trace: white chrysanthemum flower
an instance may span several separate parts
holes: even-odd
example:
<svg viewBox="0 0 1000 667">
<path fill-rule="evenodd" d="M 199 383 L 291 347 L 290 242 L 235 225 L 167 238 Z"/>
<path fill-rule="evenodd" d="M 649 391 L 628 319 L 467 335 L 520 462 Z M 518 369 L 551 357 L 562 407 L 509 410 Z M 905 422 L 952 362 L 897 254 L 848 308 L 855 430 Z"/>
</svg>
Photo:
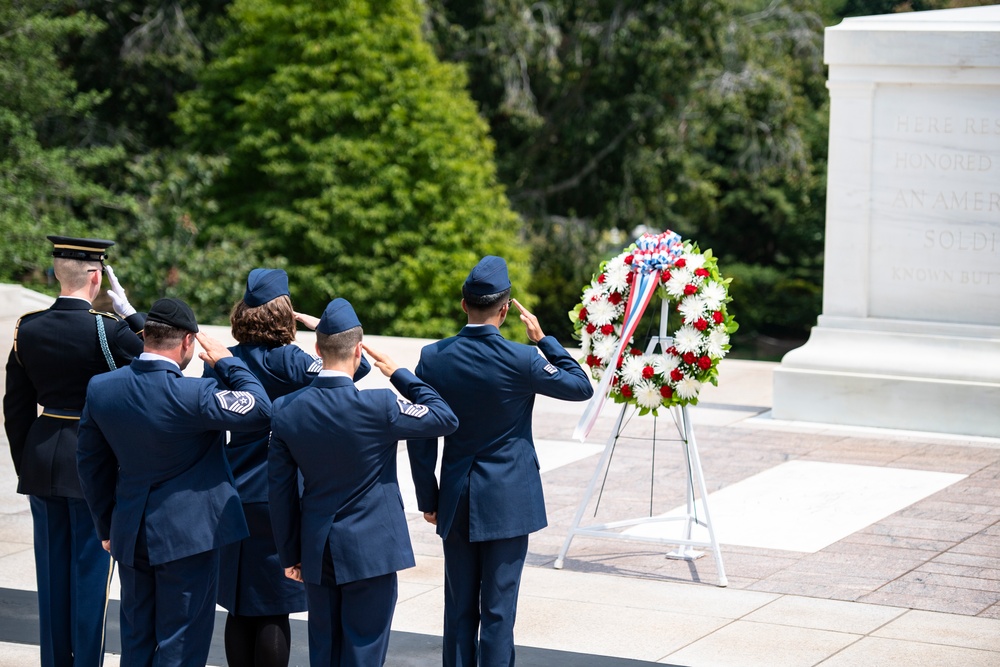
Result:
<svg viewBox="0 0 1000 667">
<path fill-rule="evenodd" d="M 726 293 L 725 286 L 719 282 L 711 281 L 707 281 L 702 287 L 700 295 L 708 309 L 712 311 L 718 310 L 722 305 L 726 297 Z"/>
<path fill-rule="evenodd" d="M 700 332 L 692 326 L 686 324 L 679 329 L 674 335 L 673 343 L 678 352 L 682 354 L 689 352 L 698 353 L 702 345 L 702 336 Z"/>
<path fill-rule="evenodd" d="M 593 350 L 593 354 L 599 358 L 605 365 L 609 363 L 612 356 L 616 353 L 619 342 L 618 336 L 611 335 L 606 336 L 594 341 Z"/>
<path fill-rule="evenodd" d="M 666 283 L 665 287 L 668 293 L 673 299 L 678 299 L 684 296 L 684 290 L 687 285 L 692 283 L 695 277 L 692 271 L 686 268 L 671 269 L 671 279 Z"/>
<path fill-rule="evenodd" d="M 668 377 L 671 371 L 679 365 L 679 358 L 671 354 L 665 354 L 663 355 L 655 355 L 653 358 L 652 365 L 655 371 L 659 374 Z"/>
<path fill-rule="evenodd" d="M 691 295 L 683 298 L 678 306 L 678 310 L 687 322 L 693 322 L 700 318 L 704 317 L 706 310 L 706 303 L 702 298 L 696 295 Z"/>
<path fill-rule="evenodd" d="M 596 299 L 600 298 L 604 293 L 603 287 L 597 284 L 593 284 L 584 290 L 582 298 L 582 302 L 585 306 L 589 306 L 590 303 Z"/>
<path fill-rule="evenodd" d="M 627 264 L 625 262 L 626 257 L 631 253 L 629 252 L 625 252 L 607 261 L 604 271 L 617 270 L 623 267 L 627 268 Z"/>
<path fill-rule="evenodd" d="M 707 354 L 713 357 L 724 357 L 727 351 L 722 346 L 729 344 L 729 337 L 724 328 L 720 327 L 716 327 L 712 329 L 707 338 L 706 349 Z"/>
<path fill-rule="evenodd" d="M 647 365 L 643 357 L 626 354 L 623 360 L 621 371 L 622 380 L 627 384 L 631 385 L 635 385 L 643 380 L 643 369 Z"/>
<path fill-rule="evenodd" d="M 584 356 L 590 355 L 592 338 L 591 334 L 587 333 L 586 328 L 581 330 L 581 351 Z"/>
<path fill-rule="evenodd" d="M 693 271 L 703 267 L 706 261 L 703 254 L 686 253 L 682 255 L 681 259 L 685 260 L 685 267 Z"/>
<path fill-rule="evenodd" d="M 629 266 L 624 264 L 611 268 L 610 263 L 606 270 L 606 285 L 611 291 L 624 292 L 628 287 L 628 277 L 630 270 Z"/>
<path fill-rule="evenodd" d="M 634 396 L 638 405 L 643 408 L 654 409 L 658 408 L 662 402 L 662 396 L 659 389 L 653 382 L 647 381 L 643 381 L 634 387 Z"/>
<path fill-rule="evenodd" d="M 612 304 L 605 298 L 601 298 L 593 302 L 587 307 L 588 321 L 599 327 L 610 323 L 617 318 L 618 314 L 617 307 Z"/>
<path fill-rule="evenodd" d="M 692 399 L 697 397 L 702 383 L 693 378 L 686 376 L 677 382 L 675 389 L 678 396 L 683 399 Z"/>
</svg>

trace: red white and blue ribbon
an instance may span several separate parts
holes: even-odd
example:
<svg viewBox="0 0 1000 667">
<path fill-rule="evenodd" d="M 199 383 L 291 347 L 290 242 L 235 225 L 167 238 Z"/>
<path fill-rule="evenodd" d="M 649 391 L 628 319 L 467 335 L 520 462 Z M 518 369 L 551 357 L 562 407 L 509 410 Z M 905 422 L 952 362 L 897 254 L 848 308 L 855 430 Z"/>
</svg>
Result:
<svg viewBox="0 0 1000 667">
<path fill-rule="evenodd" d="M 657 235 L 645 234 L 636 241 L 635 248 L 626 260 L 632 273 L 630 294 L 626 303 L 618 348 L 605 369 L 597 390 L 587 406 L 572 436 L 582 442 L 593 428 L 607 399 L 608 393 L 622 358 L 646 309 L 660 284 L 661 272 L 672 267 L 684 250 L 681 238 L 676 232 L 668 231 Z"/>
</svg>

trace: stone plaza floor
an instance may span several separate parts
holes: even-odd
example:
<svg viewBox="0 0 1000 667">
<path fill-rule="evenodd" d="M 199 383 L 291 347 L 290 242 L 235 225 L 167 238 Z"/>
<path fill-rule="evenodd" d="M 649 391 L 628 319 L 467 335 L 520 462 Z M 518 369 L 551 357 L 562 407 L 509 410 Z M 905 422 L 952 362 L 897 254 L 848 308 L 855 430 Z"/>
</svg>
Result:
<svg viewBox="0 0 1000 667">
<path fill-rule="evenodd" d="M 770 417 L 772 363 L 726 359 L 721 366 L 719 387 L 705 387 L 699 406 L 690 409 L 728 586 L 718 587 L 719 572 L 711 552 L 693 561 L 666 558 L 675 547 L 640 541 L 574 537 L 562 570 L 552 568 L 617 417 L 619 406 L 607 404 L 593 433 L 581 445 L 570 437 L 585 404 L 563 403 L 542 397 L 536 401 L 534 424 L 550 525 L 532 536 L 521 590 L 516 633 L 518 665 L 595 666 L 662 664 L 695 667 L 926 665 L 988 666 L 1000 663 L 1000 439 L 772 421 Z M 596 496 L 589 505 L 581 525 L 669 514 L 684 506 L 687 472 L 673 421 L 666 415 L 630 419 L 615 447 L 595 516 Z M 418 566 L 402 572 L 388 665 L 439 665 L 443 575 L 440 540 L 415 510 L 403 443 L 399 450 L 400 479 Z M 34 578 L 30 515 L 26 499 L 14 493 L 16 482 L 9 456 L 0 457 L 0 666 L 37 664 L 37 617 L 32 621 Z M 425 341 L 372 336 L 366 341 L 411 369 Z M 307 664 L 304 614 L 294 616 L 293 664 Z M 629 530 L 636 536 L 663 536 L 663 524 L 645 524 Z M 0 319 L 0 345 L 8 350 L 14 318 Z M 117 665 L 113 616 L 109 622 L 109 665 Z M 226 664 L 217 631 L 210 664 Z M 388 386 L 375 370 L 361 386 Z M 305 332 L 297 342 L 311 350 L 313 337 Z M 227 329 L 207 327 L 212 334 L 228 340 Z"/>
</svg>

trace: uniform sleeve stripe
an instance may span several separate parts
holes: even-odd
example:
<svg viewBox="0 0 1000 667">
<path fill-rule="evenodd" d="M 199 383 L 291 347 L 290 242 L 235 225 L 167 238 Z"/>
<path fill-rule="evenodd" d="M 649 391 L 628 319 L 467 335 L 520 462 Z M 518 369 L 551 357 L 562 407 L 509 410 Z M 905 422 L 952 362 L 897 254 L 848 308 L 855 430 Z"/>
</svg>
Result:
<svg viewBox="0 0 1000 667">
<path fill-rule="evenodd" d="M 255 398 L 251 392 L 239 391 L 226 390 L 228 391 L 216 392 L 215 396 L 219 402 L 222 409 L 242 415 L 246 414 L 254 408 L 255 404 Z"/>
</svg>

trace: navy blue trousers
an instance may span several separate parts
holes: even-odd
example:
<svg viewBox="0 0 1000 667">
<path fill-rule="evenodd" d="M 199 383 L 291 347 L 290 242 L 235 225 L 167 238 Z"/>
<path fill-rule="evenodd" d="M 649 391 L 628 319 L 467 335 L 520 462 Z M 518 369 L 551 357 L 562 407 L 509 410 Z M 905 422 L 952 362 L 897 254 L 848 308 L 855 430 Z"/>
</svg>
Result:
<svg viewBox="0 0 1000 667">
<path fill-rule="evenodd" d="M 445 610 L 443 648 L 443 667 L 513 667 L 515 657 L 513 632 L 520 581 L 528 544 L 528 535 L 504 539 L 475 542 L 469 542 L 469 503 L 467 490 L 460 499 L 451 529 L 443 541 L 445 564 Z"/>
<path fill-rule="evenodd" d="M 396 572 L 343 584 L 336 584 L 332 562 L 328 550 L 325 555 L 322 585 L 305 584 L 308 610 L 308 629 L 311 667 L 375 667 L 383 665 L 387 654 L 391 624 L 398 592 Z"/>
<path fill-rule="evenodd" d="M 109 588 L 114 563 L 98 539 L 92 516 L 84 499 L 29 496 L 34 532 L 34 550 L 38 590 L 41 667 L 99 667 L 103 664 L 105 623 Z"/>
<path fill-rule="evenodd" d="M 158 565 L 149 564 L 144 522 L 139 528 L 133 566 L 120 565 L 121 592 L 121 667 L 190 667 L 207 663 L 214 626 L 218 581 L 219 549 L 212 550 Z"/>
</svg>

